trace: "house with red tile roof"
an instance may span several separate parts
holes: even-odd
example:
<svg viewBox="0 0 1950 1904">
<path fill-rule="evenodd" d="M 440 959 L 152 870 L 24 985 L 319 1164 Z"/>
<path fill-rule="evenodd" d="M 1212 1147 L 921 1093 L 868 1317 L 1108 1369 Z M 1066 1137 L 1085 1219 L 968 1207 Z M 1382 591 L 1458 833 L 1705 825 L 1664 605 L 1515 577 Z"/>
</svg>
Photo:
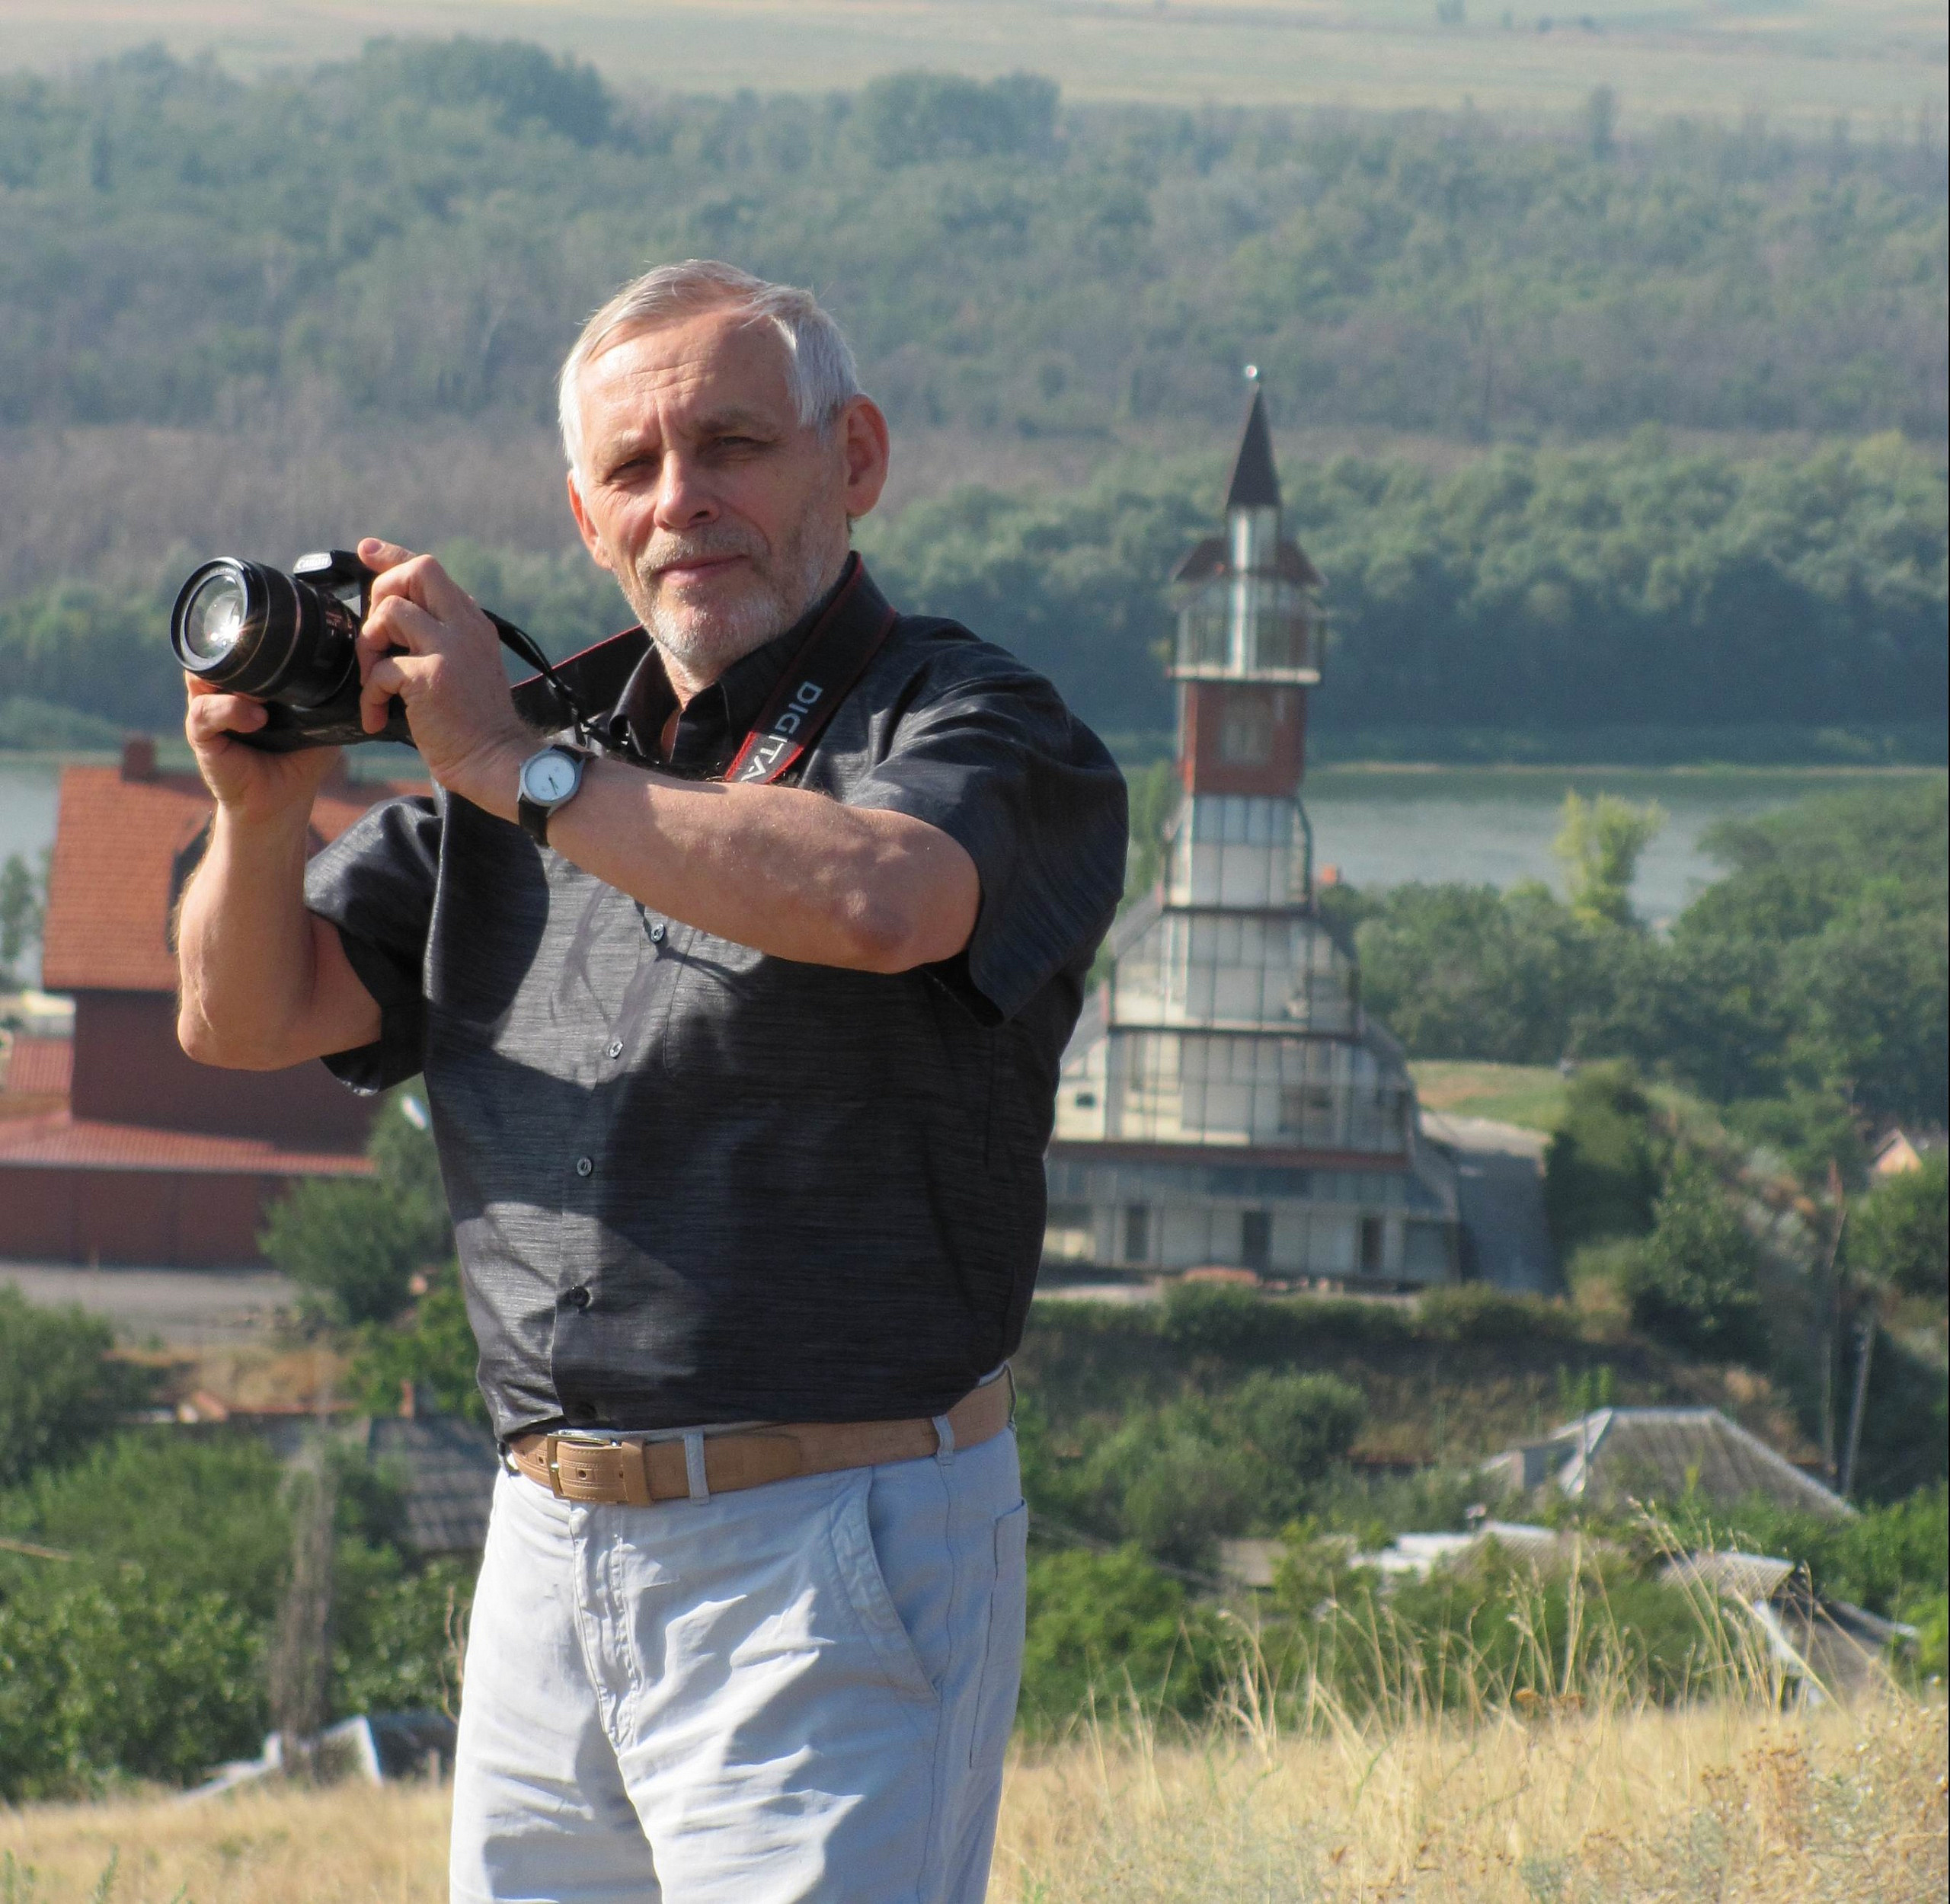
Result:
<svg viewBox="0 0 1950 1904">
<path fill-rule="evenodd" d="M 117 766 L 72 766 L 63 773 L 43 947 L 43 987 L 74 998 L 72 1039 L 17 1037 L 0 1075 L 0 1258 L 53 1263 L 210 1267 L 255 1263 L 264 1206 L 299 1178 L 366 1174 L 364 1145 L 373 1105 L 347 1092 L 317 1063 L 266 1074 L 216 1070 L 190 1061 L 177 1043 L 174 909 L 206 842 L 213 803 L 197 775 L 159 771 L 152 740 L 131 738 Z M 408 783 L 353 782 L 340 768 L 321 790 L 311 816 L 310 851 L 318 851 L 379 799 L 417 789 Z"/>
</svg>

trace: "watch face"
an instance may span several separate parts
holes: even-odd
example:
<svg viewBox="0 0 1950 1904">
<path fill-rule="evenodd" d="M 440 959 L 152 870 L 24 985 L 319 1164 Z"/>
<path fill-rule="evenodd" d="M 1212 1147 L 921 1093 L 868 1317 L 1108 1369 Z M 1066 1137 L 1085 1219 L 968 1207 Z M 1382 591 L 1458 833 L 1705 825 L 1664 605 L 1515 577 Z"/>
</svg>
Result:
<svg viewBox="0 0 1950 1904">
<path fill-rule="evenodd" d="M 544 804 L 562 800 L 574 791 L 579 777 L 577 763 L 559 752 L 545 752 L 531 759 L 523 768 L 523 791 L 529 799 Z"/>
</svg>

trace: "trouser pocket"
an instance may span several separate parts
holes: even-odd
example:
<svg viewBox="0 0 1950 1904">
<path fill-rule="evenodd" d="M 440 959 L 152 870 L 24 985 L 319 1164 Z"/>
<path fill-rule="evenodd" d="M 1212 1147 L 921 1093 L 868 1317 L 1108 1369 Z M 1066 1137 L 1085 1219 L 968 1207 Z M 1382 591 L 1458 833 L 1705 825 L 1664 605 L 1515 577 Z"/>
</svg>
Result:
<svg viewBox="0 0 1950 1904">
<path fill-rule="evenodd" d="M 1012 1726 L 1019 1691 L 1026 1623 L 1026 1548 L 1028 1517 L 1026 1503 L 1020 1502 L 994 1522 L 995 1581 L 990 1599 L 985 1649 L 970 1739 L 970 1762 L 972 1766 L 1000 1762 Z"/>
<path fill-rule="evenodd" d="M 932 1707 L 938 1695 L 925 1671 L 890 1589 L 873 1541 L 868 1506 L 869 1474 L 863 1471 L 849 1477 L 835 1501 L 831 1524 L 833 1548 L 840 1581 L 887 1682 L 899 1693 Z"/>
</svg>

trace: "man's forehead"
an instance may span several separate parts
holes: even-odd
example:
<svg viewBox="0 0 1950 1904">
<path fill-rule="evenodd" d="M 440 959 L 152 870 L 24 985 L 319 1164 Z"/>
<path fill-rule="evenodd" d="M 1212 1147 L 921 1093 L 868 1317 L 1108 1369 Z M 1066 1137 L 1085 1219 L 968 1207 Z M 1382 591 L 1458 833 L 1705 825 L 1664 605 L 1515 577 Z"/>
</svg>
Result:
<svg viewBox="0 0 1950 1904">
<path fill-rule="evenodd" d="M 583 367 L 580 387 L 585 409 L 609 426 L 629 429 L 685 420 L 694 414 L 740 411 L 756 414 L 783 411 L 796 421 L 786 343 L 773 324 L 730 308 L 695 313 L 661 324 L 628 329 L 607 340 Z"/>
</svg>

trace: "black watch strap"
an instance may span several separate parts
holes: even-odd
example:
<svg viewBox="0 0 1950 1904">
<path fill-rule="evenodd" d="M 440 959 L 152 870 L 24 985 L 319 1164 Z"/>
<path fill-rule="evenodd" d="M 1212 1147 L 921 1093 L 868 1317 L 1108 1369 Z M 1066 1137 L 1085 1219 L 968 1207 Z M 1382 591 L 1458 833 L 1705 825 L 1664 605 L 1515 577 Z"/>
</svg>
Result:
<svg viewBox="0 0 1950 1904">
<path fill-rule="evenodd" d="M 549 822 L 554 813 L 574 797 L 580 788 L 590 756 L 580 750 L 562 745 L 539 749 L 541 752 L 556 755 L 574 764 L 577 778 L 567 792 L 555 799 L 544 802 L 530 797 L 526 790 L 528 762 L 524 762 L 518 787 L 517 819 L 523 830 L 540 845 L 547 845 Z"/>
</svg>

